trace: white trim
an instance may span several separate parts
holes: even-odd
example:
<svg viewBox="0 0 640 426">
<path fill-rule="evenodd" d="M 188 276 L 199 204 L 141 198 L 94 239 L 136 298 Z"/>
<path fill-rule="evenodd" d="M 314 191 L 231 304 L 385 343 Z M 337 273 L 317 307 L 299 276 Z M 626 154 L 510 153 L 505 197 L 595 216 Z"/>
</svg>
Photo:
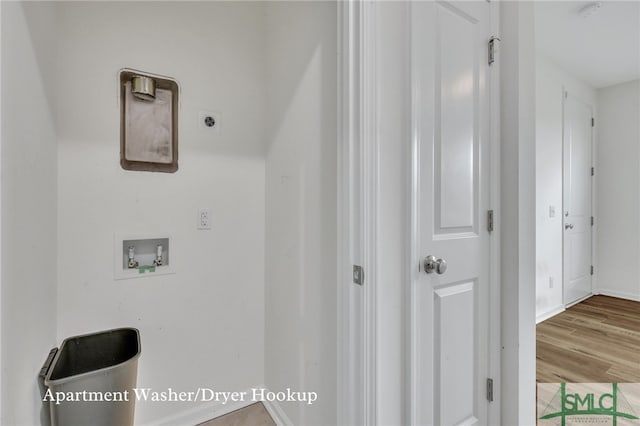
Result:
<svg viewBox="0 0 640 426">
<path fill-rule="evenodd" d="M 377 376 L 377 336 L 378 332 L 377 295 L 377 284 L 380 273 L 378 267 L 380 263 L 377 257 L 378 235 L 379 161 L 377 86 L 377 38 L 378 32 L 376 27 L 378 8 L 377 2 L 361 2 L 361 42 L 360 72 L 362 77 L 360 92 L 361 159 L 362 223 L 363 228 L 362 243 L 363 266 L 370 277 L 365 277 L 364 294 L 364 352 L 363 356 L 364 372 L 364 425 L 378 425 L 377 416 L 378 383 Z"/>
<path fill-rule="evenodd" d="M 2 190 L 1 179 L 0 181 L 0 331 L 2 330 L 2 294 L 4 293 L 2 279 L 2 243 L 2 201 Z M 4 365 L 2 362 L 2 333 L 0 332 L 0 396 L 4 389 Z M 3 117 L 1 103 L 2 95 L 2 88 L 0 83 L 0 176 L 2 168 L 2 125 Z M 0 5 L 0 41 L 2 37 L 2 8 Z M 3 398 L 0 397 L 0 424 L 3 418 L 2 415 L 3 411 L 2 406 L 2 402 Z M 2 68 L 0 65 L 0 82 L 2 81 Z M 0 49 L 0 55 L 1 53 L 1 47 Z"/>
<path fill-rule="evenodd" d="M 337 6 L 337 49 L 338 53 L 337 62 L 337 157 L 337 229 L 338 241 L 336 257 L 337 275 L 337 377 L 336 402 L 338 425 L 344 424 L 349 417 L 347 412 L 352 406 L 352 401 L 347 401 L 349 384 L 349 331 L 350 320 L 349 297 L 348 289 L 350 276 L 348 255 L 350 251 L 349 204 L 349 132 L 349 56 L 349 2 L 343 2 Z"/>
<path fill-rule="evenodd" d="M 277 402 L 263 401 L 263 404 L 271 417 L 273 419 L 277 426 L 293 426 L 293 423 L 286 414 L 282 407 Z"/>
<path fill-rule="evenodd" d="M 205 402 L 196 406 L 176 414 L 168 416 L 164 418 L 154 420 L 145 424 L 145 426 L 192 426 L 232 412 L 241 409 L 258 402 L 250 399 L 243 401 L 233 402 L 225 404 L 219 401 Z M 251 389 L 246 389 L 247 395 L 251 395 Z"/>
<path fill-rule="evenodd" d="M 594 273 L 591 277 L 591 284 L 592 294 L 596 294 L 594 292 L 598 287 L 597 273 L 598 271 L 598 253 L 597 246 L 598 224 L 597 193 L 597 181 L 598 177 L 597 172 L 597 158 L 598 112 L 597 97 L 592 107 L 592 117 L 595 121 L 592 131 L 591 161 L 595 171 L 594 175 L 591 178 L 591 213 L 594 219 L 594 223 L 591 228 L 591 241 L 592 245 L 591 256 L 591 264 L 594 268 Z"/>
<path fill-rule="evenodd" d="M 292 426 L 293 424 L 284 411 L 277 402 L 253 400 L 250 396 L 252 395 L 252 389 L 264 389 L 266 393 L 271 391 L 264 386 L 255 386 L 240 392 L 243 392 L 249 397 L 242 401 L 226 403 L 218 401 L 205 402 L 182 412 L 146 423 L 144 426 L 191 426 L 199 424 L 244 408 L 256 403 L 261 402 L 277 426 Z"/>
<path fill-rule="evenodd" d="M 619 291 L 610 289 L 597 289 L 594 293 L 594 295 L 602 295 L 607 296 L 624 299 L 632 301 L 636 301 L 640 302 L 640 294 L 636 294 L 624 292 Z"/>
<path fill-rule="evenodd" d="M 565 306 L 565 309 L 567 309 L 584 301 L 588 299 L 593 296 L 593 293 L 590 293 L 590 294 L 573 301 Z"/>
<path fill-rule="evenodd" d="M 501 415 L 500 424 L 515 425 L 536 424 L 535 401 L 535 349 L 535 270 L 535 53 L 534 4 L 530 2 L 500 1 L 500 9 L 501 125 L 501 215 L 500 219 L 501 235 L 501 326 L 502 330 L 501 387 L 499 397 L 501 401 Z"/>
<path fill-rule="evenodd" d="M 338 40 L 339 55 L 338 156 L 338 231 L 340 243 L 338 249 L 339 286 L 338 291 L 338 340 L 338 374 L 339 380 L 337 392 L 338 423 L 344 425 L 376 423 L 377 368 L 376 359 L 376 278 L 378 274 L 376 267 L 377 227 L 378 149 L 376 111 L 376 72 L 375 53 L 376 45 L 375 14 L 378 6 L 373 2 L 341 2 L 338 8 L 339 35 Z M 357 264 L 364 268 L 364 285 L 360 286 L 352 282 L 352 266 Z"/>
<path fill-rule="evenodd" d="M 425 380 L 420 376 L 422 369 L 418 362 L 419 358 L 419 332 L 418 325 L 424 321 L 420 315 L 421 311 L 418 305 L 417 284 L 419 279 L 420 269 L 415 267 L 415 259 L 421 259 L 423 255 L 420 251 L 419 233 L 420 229 L 420 174 L 421 168 L 419 163 L 421 156 L 419 115 L 420 114 L 416 88 L 418 71 L 414 56 L 416 47 L 414 19 L 410 19 L 410 40 L 411 48 L 409 56 L 410 62 L 410 84 L 411 90 L 410 129 L 411 141 L 410 162 L 411 166 L 410 185 L 410 216 L 409 281 L 410 285 L 409 298 L 409 372 L 409 425 L 417 425 L 421 418 L 420 408 L 434 403 L 430 401 L 421 403 L 422 395 L 419 384 Z M 409 17 L 416 17 L 414 8 L 420 7 L 420 3 L 411 3 Z"/>
<path fill-rule="evenodd" d="M 490 263 L 489 272 L 490 289 L 489 302 L 489 365 L 488 369 L 489 377 L 493 379 L 494 402 L 488 405 L 488 425 L 501 425 L 501 361 L 502 357 L 501 344 L 501 207 L 501 160 L 501 144 L 500 139 L 501 121 L 500 98 L 501 94 L 500 75 L 500 56 L 499 49 L 497 49 L 495 61 L 489 68 L 490 136 L 490 207 L 494 212 L 494 229 L 489 238 Z M 498 3 L 490 2 L 490 27 L 492 35 L 500 37 L 500 8 Z"/>
<path fill-rule="evenodd" d="M 545 312 L 541 313 L 536 316 L 536 325 L 561 313 L 565 311 L 565 306 L 561 304 Z"/>
</svg>

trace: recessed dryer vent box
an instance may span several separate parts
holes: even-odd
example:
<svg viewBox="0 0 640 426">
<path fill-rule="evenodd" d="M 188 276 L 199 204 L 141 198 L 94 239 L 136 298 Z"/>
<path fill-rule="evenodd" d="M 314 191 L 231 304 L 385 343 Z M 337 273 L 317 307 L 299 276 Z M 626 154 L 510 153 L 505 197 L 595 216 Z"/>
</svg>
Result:
<svg viewBox="0 0 640 426">
<path fill-rule="evenodd" d="M 146 72 L 130 69 L 122 69 L 119 74 L 120 80 L 121 140 L 121 167 L 126 170 L 136 171 L 159 172 L 175 173 L 178 169 L 178 126 L 179 86 L 177 81 L 172 78 Z"/>
<path fill-rule="evenodd" d="M 116 236 L 115 243 L 115 279 L 126 279 L 146 277 L 169 274 L 174 273 L 172 258 L 172 239 L 168 236 L 157 236 L 144 237 L 136 236 Z"/>
</svg>

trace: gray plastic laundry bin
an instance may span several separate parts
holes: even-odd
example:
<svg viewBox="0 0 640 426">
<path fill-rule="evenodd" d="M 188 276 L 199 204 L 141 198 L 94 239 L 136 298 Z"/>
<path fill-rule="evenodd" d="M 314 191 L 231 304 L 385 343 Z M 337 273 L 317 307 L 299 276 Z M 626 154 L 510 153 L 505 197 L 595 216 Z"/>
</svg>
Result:
<svg viewBox="0 0 640 426">
<path fill-rule="evenodd" d="M 44 383 L 48 388 L 44 398 L 49 401 L 52 426 L 132 426 L 134 421 L 135 397 L 133 390 L 136 386 L 138 361 L 141 351 L 139 331 L 133 328 L 123 328 L 66 338 L 54 357 L 49 357 L 50 365 L 42 368 L 46 370 Z"/>
</svg>

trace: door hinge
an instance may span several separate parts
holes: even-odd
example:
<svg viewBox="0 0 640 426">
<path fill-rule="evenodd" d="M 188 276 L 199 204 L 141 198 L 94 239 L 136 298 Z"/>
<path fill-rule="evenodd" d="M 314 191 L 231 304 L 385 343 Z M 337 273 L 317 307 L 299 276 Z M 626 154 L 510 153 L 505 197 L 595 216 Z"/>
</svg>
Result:
<svg viewBox="0 0 640 426">
<path fill-rule="evenodd" d="M 487 221 L 487 226 L 488 232 L 492 232 L 494 229 L 494 211 L 492 210 L 488 210 Z"/>
<path fill-rule="evenodd" d="M 592 117 L 591 120 L 591 126 L 594 127 L 595 125 L 595 118 Z"/>
<path fill-rule="evenodd" d="M 488 401 L 492 402 L 494 399 L 493 380 L 492 378 L 487 378 L 486 387 L 486 396 Z"/>
<path fill-rule="evenodd" d="M 594 167 L 591 167 L 591 176 L 594 176 L 595 172 L 595 171 Z"/>
<path fill-rule="evenodd" d="M 594 218 L 595 217 L 591 216 L 591 226 L 594 226 Z"/>
<path fill-rule="evenodd" d="M 353 265 L 353 281 L 354 283 L 359 285 L 363 285 L 364 279 L 364 273 L 363 268 L 359 265 Z"/>
<path fill-rule="evenodd" d="M 591 265 L 591 270 L 590 270 L 592 277 L 594 274 L 594 267 L 595 266 Z"/>
<path fill-rule="evenodd" d="M 491 36 L 488 43 L 488 65 L 492 65 L 495 61 L 495 53 L 497 49 L 496 46 L 496 41 L 501 41 L 500 38 L 499 38 L 495 36 Z"/>
</svg>

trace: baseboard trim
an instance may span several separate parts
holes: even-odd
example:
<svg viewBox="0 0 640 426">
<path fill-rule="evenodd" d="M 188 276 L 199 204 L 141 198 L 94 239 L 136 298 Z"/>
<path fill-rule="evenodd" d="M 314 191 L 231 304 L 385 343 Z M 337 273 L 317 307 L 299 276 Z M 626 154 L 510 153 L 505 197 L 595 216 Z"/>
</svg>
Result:
<svg viewBox="0 0 640 426">
<path fill-rule="evenodd" d="M 575 300 L 565 305 L 565 309 L 567 309 L 584 301 L 590 298 L 595 295 L 595 292 L 592 291 L 592 292 L 581 298 Z"/>
<path fill-rule="evenodd" d="M 254 400 L 250 397 L 243 401 L 231 402 L 224 404 L 220 401 L 204 402 L 197 406 L 176 414 L 161 419 L 157 419 L 145 424 L 144 426 L 193 426 L 246 407 L 257 402 L 262 402 L 270 416 L 272 417 L 277 426 L 293 426 L 293 424 L 277 401 L 266 401 Z M 265 389 L 266 392 L 270 391 L 264 386 L 255 386 L 244 391 L 248 395 L 253 395 L 252 389 Z"/>
<path fill-rule="evenodd" d="M 602 295 L 624 299 L 632 301 L 636 301 L 640 302 L 640 295 L 613 290 L 607 289 L 598 289 L 594 290 L 594 294 Z"/>
<path fill-rule="evenodd" d="M 290 420 L 282 408 L 277 402 L 263 401 L 263 404 L 270 415 L 276 424 L 278 426 L 293 426 L 293 422 Z"/>
<path fill-rule="evenodd" d="M 547 311 L 537 315 L 536 318 L 536 324 L 538 324 L 552 317 L 565 311 L 565 306 L 563 305 L 557 305 L 557 306 Z"/>
<path fill-rule="evenodd" d="M 157 419 L 145 424 L 145 426 L 193 426 L 246 407 L 254 403 L 252 400 L 223 404 L 220 402 L 204 402 L 197 406 L 176 414 L 161 419 Z"/>
</svg>

